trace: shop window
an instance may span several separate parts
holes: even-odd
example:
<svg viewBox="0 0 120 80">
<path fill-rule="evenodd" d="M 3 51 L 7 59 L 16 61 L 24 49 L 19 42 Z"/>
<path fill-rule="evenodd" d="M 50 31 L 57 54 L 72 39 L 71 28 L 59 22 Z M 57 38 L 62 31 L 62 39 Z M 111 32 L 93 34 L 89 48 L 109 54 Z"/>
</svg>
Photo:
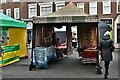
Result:
<svg viewBox="0 0 120 80">
<path fill-rule="evenodd" d="M 117 28 L 117 43 L 120 43 L 120 25 L 118 25 Z"/>
<path fill-rule="evenodd" d="M 11 9 L 6 9 L 6 15 L 10 16 L 11 18 Z"/>
<path fill-rule="evenodd" d="M 27 29 L 32 29 L 33 27 L 33 23 L 32 22 L 28 22 L 27 27 Z"/>
<path fill-rule="evenodd" d="M 52 2 L 48 3 L 39 3 L 40 9 L 40 16 L 46 15 L 52 13 Z"/>
<path fill-rule="evenodd" d="M 90 7 L 90 9 L 89 13 L 92 15 L 96 15 L 97 13 L 97 1 L 93 1 L 89 3 Z"/>
<path fill-rule="evenodd" d="M 104 0 L 103 3 L 103 14 L 111 14 L 111 1 L 109 0 Z"/>
<path fill-rule="evenodd" d="M 77 3 L 77 6 L 81 11 L 82 12 L 84 13 L 84 3 Z"/>
<path fill-rule="evenodd" d="M 110 38 L 113 39 L 112 35 L 113 33 L 113 31 L 111 31 L 113 27 L 113 18 L 107 18 L 109 19 L 105 18 L 107 19 L 99 19 L 104 22 L 110 26 L 111 27 L 106 30 L 110 30 Z"/>
<path fill-rule="evenodd" d="M 29 12 L 28 16 L 29 15 L 28 17 L 31 18 L 34 16 L 37 16 L 37 4 L 28 4 L 29 10 L 28 8 Z"/>
<path fill-rule="evenodd" d="M 117 13 L 120 13 L 120 0 L 117 0 Z"/>
<path fill-rule="evenodd" d="M 19 12 L 20 14 L 19 8 L 14 8 L 14 17 L 15 19 L 19 19 Z"/>
<path fill-rule="evenodd" d="M 65 1 L 57 1 L 56 3 L 55 1 L 56 7 L 56 11 L 60 10 L 61 9 L 65 6 Z"/>
<path fill-rule="evenodd" d="M 113 19 L 111 18 L 109 19 L 99 19 L 102 21 L 108 24 L 108 26 L 109 24 L 111 28 L 112 26 L 113 21 L 112 23 Z"/>
</svg>

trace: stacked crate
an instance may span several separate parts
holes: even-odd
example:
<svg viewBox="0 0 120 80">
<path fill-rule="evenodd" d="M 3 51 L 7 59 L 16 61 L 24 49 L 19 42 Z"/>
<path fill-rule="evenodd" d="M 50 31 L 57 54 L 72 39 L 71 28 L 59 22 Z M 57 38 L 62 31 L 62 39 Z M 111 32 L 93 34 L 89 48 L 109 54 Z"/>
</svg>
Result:
<svg viewBox="0 0 120 80">
<path fill-rule="evenodd" d="M 51 47 L 38 47 L 33 49 L 33 64 L 36 66 L 41 67 L 48 68 L 48 61 L 55 58 L 55 56 L 56 52 L 55 54 L 55 49 L 52 45 Z"/>
</svg>

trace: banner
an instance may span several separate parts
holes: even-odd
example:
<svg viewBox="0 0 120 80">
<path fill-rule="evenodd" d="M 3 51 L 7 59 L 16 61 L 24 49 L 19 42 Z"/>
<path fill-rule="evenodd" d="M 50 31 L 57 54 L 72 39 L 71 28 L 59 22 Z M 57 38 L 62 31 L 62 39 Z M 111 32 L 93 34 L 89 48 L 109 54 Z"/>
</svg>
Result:
<svg viewBox="0 0 120 80">
<path fill-rule="evenodd" d="M 5 66 L 9 64 L 11 64 L 17 61 L 19 61 L 20 55 L 19 57 L 18 53 L 20 50 L 20 45 L 16 44 L 15 45 L 3 46 L 2 45 L 3 52 L 2 56 L 0 58 L 0 67 Z"/>
<path fill-rule="evenodd" d="M 20 46 L 16 44 L 17 45 L 6 46 L 2 46 L 3 51 L 4 53 L 11 52 L 15 51 L 20 50 Z"/>
</svg>

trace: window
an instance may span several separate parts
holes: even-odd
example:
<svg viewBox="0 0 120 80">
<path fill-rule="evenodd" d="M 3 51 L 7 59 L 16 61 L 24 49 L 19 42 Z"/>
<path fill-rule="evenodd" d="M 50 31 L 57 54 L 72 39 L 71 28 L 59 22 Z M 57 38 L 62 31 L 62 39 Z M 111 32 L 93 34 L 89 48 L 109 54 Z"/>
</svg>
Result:
<svg viewBox="0 0 120 80">
<path fill-rule="evenodd" d="M 103 3 L 103 14 L 111 14 L 111 1 L 109 0 L 104 0 Z"/>
<path fill-rule="evenodd" d="M 77 6 L 81 11 L 82 12 L 84 13 L 84 3 L 77 3 Z"/>
<path fill-rule="evenodd" d="M 29 8 L 28 11 L 29 9 L 29 15 L 28 13 L 29 16 L 27 17 L 32 18 L 33 16 L 37 16 L 37 4 L 28 4 Z"/>
<path fill-rule="evenodd" d="M 15 2 L 19 2 L 19 0 L 12 0 Z"/>
<path fill-rule="evenodd" d="M 117 0 L 117 13 L 120 13 L 120 0 Z"/>
<path fill-rule="evenodd" d="M 89 10 L 91 11 L 89 11 L 92 16 L 93 15 L 96 15 L 97 13 L 97 1 L 93 1 L 89 3 L 90 7 L 90 9 Z"/>
<path fill-rule="evenodd" d="M 6 0 L 1 0 L 1 4 L 6 3 Z"/>
<path fill-rule="evenodd" d="M 11 9 L 6 9 L 6 15 L 10 16 L 11 18 Z"/>
<path fill-rule="evenodd" d="M 13 2 L 10 0 L 6 0 L 6 2 Z"/>
<path fill-rule="evenodd" d="M 1 11 L 3 14 L 3 9 L 0 9 L 0 13 Z"/>
<path fill-rule="evenodd" d="M 40 16 L 46 15 L 50 13 L 52 13 L 52 2 L 48 3 L 39 3 L 40 7 Z"/>
<path fill-rule="evenodd" d="M 56 3 L 55 1 L 56 7 L 56 11 L 58 11 L 58 10 L 63 8 L 65 5 L 65 1 L 57 1 Z"/>
<path fill-rule="evenodd" d="M 20 14 L 19 8 L 14 8 L 14 17 L 15 19 L 19 19 L 19 12 Z"/>
<path fill-rule="evenodd" d="M 41 7 L 41 17 L 42 15 L 46 15 L 50 13 L 51 13 L 51 6 L 45 6 L 47 7 L 43 6 L 45 7 Z"/>
</svg>

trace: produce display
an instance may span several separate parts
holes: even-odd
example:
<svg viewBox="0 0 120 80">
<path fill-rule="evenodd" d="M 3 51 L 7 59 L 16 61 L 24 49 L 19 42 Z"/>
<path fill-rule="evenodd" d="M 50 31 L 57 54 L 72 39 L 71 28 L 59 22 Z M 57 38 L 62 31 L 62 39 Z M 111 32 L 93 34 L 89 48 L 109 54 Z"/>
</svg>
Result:
<svg viewBox="0 0 120 80">
<path fill-rule="evenodd" d="M 49 60 L 54 59 L 55 59 L 56 54 L 55 50 L 56 49 L 52 46 L 48 47 L 37 47 L 33 49 L 33 64 L 36 66 L 41 67 L 48 68 L 48 64 L 47 64 Z"/>
</svg>

